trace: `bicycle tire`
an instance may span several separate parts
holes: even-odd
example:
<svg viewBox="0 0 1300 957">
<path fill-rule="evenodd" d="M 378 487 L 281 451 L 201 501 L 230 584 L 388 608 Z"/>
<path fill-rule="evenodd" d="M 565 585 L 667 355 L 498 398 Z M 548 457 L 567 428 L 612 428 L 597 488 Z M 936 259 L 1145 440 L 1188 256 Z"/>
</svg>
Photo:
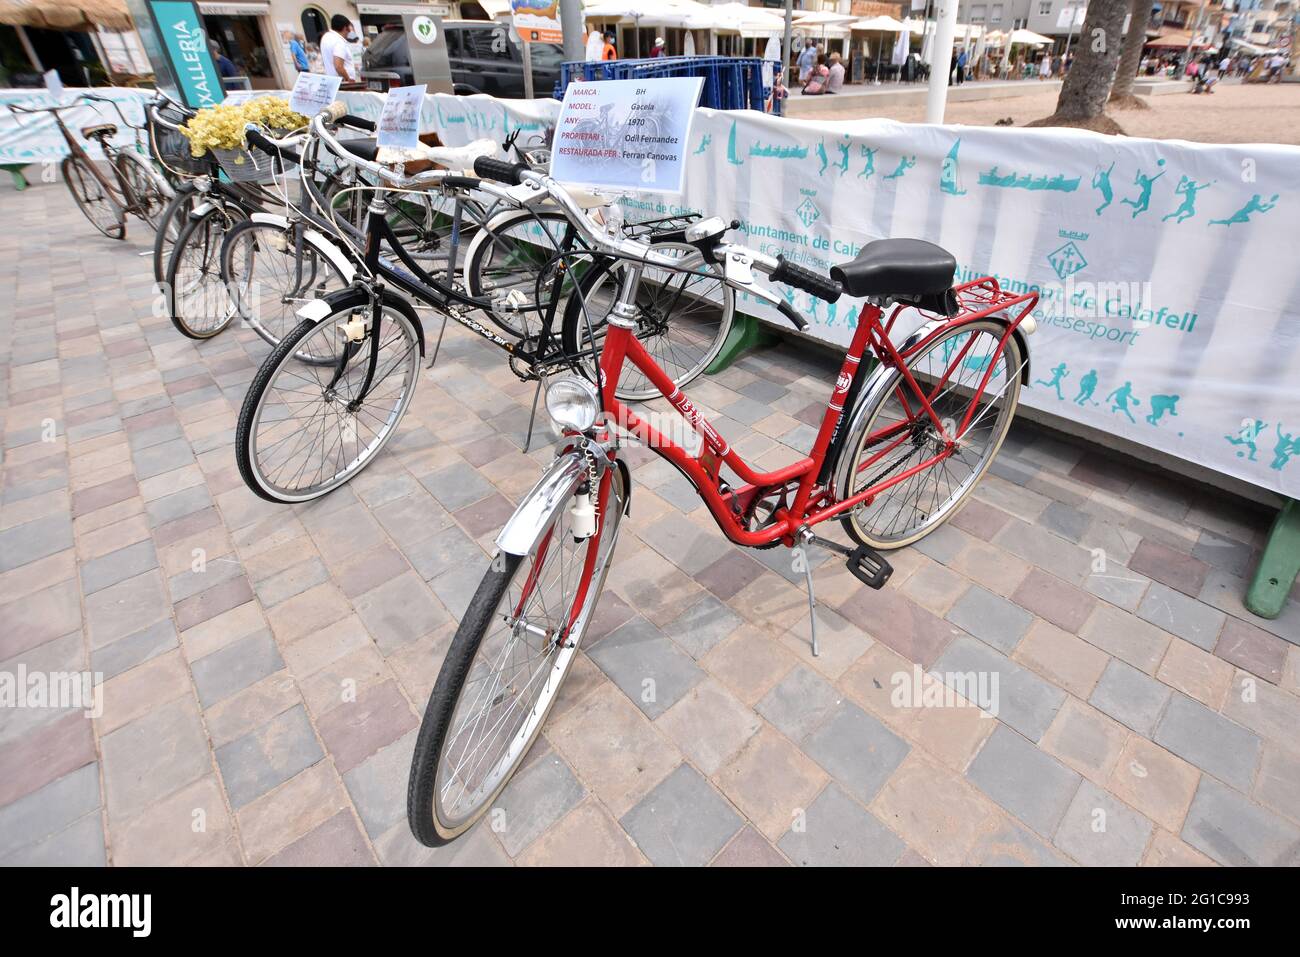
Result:
<svg viewBox="0 0 1300 957">
<path fill-rule="evenodd" d="M 558 210 L 543 210 L 535 213 L 524 208 L 504 211 L 492 217 L 476 231 L 467 248 L 463 272 L 465 287 L 471 298 L 489 300 L 500 291 L 502 281 L 487 274 L 491 256 L 498 253 L 510 230 L 523 226 L 540 224 L 546 235 L 556 241 L 545 259 L 558 250 L 560 241 L 569 227 L 568 218 Z M 535 291 L 536 272 L 525 271 L 508 284 L 528 298 L 529 305 L 521 311 L 501 314 L 491 308 L 483 310 L 490 321 L 508 335 L 520 340 L 534 333 L 531 325 L 540 326 L 542 308 L 532 302 Z"/>
<path fill-rule="evenodd" d="M 154 231 L 158 229 L 161 213 L 169 201 L 152 179 L 144 165 L 145 161 L 136 154 L 129 152 L 119 152 L 114 164 L 129 210 L 143 221 Z"/>
<path fill-rule="evenodd" d="M 363 457 L 357 456 L 342 475 L 336 475 L 325 485 L 292 495 L 272 487 L 275 483 L 263 480 L 256 453 L 257 430 L 266 394 L 280 371 L 291 361 L 298 361 L 294 355 L 301 347 L 302 340 L 327 323 L 333 329 L 336 318 L 342 313 L 350 313 L 358 307 L 357 303 L 339 306 L 328 316 L 318 321 L 305 319 L 273 349 L 259 368 L 246 394 L 238 416 L 235 440 L 236 461 L 240 475 L 248 488 L 263 499 L 283 504 L 291 504 L 316 499 L 345 484 L 377 458 L 396 431 L 409 407 L 418 383 L 419 361 L 420 322 L 413 308 L 403 299 L 389 292 L 384 295 L 385 311 L 400 313 L 409 325 L 415 344 L 415 372 L 409 387 L 402 396 L 399 408 L 390 414 L 391 420 L 379 442 L 368 446 Z M 305 365 L 308 369 L 320 368 L 314 365 Z"/>
<path fill-rule="evenodd" d="M 952 518 L 975 489 L 1000 449 L 1013 422 L 1022 383 L 1021 372 L 1024 359 L 1017 338 L 1010 336 L 1000 360 L 1004 364 L 1000 373 L 1007 381 L 1000 395 L 1010 397 L 998 412 L 988 442 L 976 465 L 955 484 L 946 463 L 960 459 L 960 454 L 944 460 L 942 473 L 934 465 L 874 497 L 871 505 L 852 509 L 840 521 L 846 532 L 855 541 L 879 551 L 895 550 L 915 543 Z M 904 380 L 900 371 L 891 368 L 881 387 L 863 400 L 875 402 L 860 418 L 862 423 L 844 444 L 842 454 L 852 455 L 854 467 L 860 462 L 867 441 Z M 906 360 L 906 368 L 918 383 L 933 379 L 934 371 L 923 372 L 920 363 L 957 336 L 986 334 L 995 342 L 1005 332 L 1006 324 L 990 318 L 953 327 Z M 907 498 L 900 502 L 885 535 L 876 526 L 866 527 L 863 520 L 869 508 L 877 515 L 888 509 L 896 489 L 901 497 L 909 495 L 909 489 L 917 489 L 911 509 L 920 519 L 919 524 L 906 525 L 894 532 L 895 524 L 906 516 Z M 905 470 L 913 453 L 905 447 L 914 446 L 923 457 L 930 425 L 918 413 L 911 429 L 919 435 L 897 446 L 905 451 L 905 457 L 881 468 L 884 472 L 898 474 Z M 940 487 L 941 476 L 947 480 L 948 496 L 942 500 L 924 493 L 921 481 L 928 476 Z M 959 383 L 955 383 L 929 400 L 936 413 L 941 416 L 950 409 L 938 401 L 955 390 Z M 958 439 L 968 439 L 983 416 L 982 411 Z M 861 488 L 877 483 L 885 476 L 878 473 L 868 478 Z M 968 388 L 972 389 L 983 370 L 974 369 Z M 848 497 L 855 489 L 836 489 L 840 499 Z M 949 417 L 959 426 L 963 408 Z M 904 430 L 902 424 L 882 426 Z M 830 474 L 838 474 L 838 461 Z M 855 475 L 864 466 L 854 468 Z"/>
<path fill-rule="evenodd" d="M 576 635 L 566 634 L 569 644 L 558 641 L 548 653 L 556 661 L 547 668 L 538 699 L 526 710 L 526 724 L 509 738 L 514 759 L 490 785 L 490 791 L 458 822 L 440 818 L 439 773 L 444 748 L 451 746 L 459 733 L 449 733 L 468 678 L 507 590 L 523 568 L 529 572 L 523 587 L 542 579 L 538 592 L 545 590 L 544 570 L 538 571 L 538 554 L 546 550 L 542 565 L 556 549 L 546 547 L 549 542 L 567 543 L 571 538 L 564 526 L 569 510 L 563 505 L 557 510 L 542 542 L 526 563 L 523 557 L 500 553 L 480 583 L 450 645 L 424 711 L 412 758 L 407 797 L 408 824 L 417 840 L 429 847 L 443 846 L 467 831 L 489 808 L 522 765 L 545 724 L 581 646 L 586 627 L 595 612 L 612 561 L 627 495 L 620 468 L 610 467 L 601 480 L 607 487 L 598 534 L 585 542 L 592 568 L 584 564 L 582 578 L 587 582 L 577 620 L 582 624 Z M 561 613 L 571 612 L 579 597 L 576 593 L 559 601 Z M 526 598 L 518 603 L 524 614 L 530 609 Z"/>
<path fill-rule="evenodd" d="M 74 155 L 63 158 L 61 165 L 61 174 L 78 207 L 89 222 L 106 237 L 117 240 L 125 239 L 125 216 L 123 206 L 110 190 L 106 189 L 82 157 Z"/>
<path fill-rule="evenodd" d="M 225 210 L 214 206 L 198 218 L 191 218 L 178 237 L 168 264 L 163 289 L 168 316 L 175 328 L 188 338 L 198 340 L 211 339 L 229 327 L 238 312 L 230 305 L 220 280 L 220 251 L 225 232 L 232 226 Z M 181 289 L 177 279 L 186 260 L 187 246 L 201 244 L 198 253 L 201 258 L 199 286 Z M 221 309 L 221 317 L 210 327 L 201 327 L 187 320 L 186 314 L 196 304 L 204 315 Z M 217 289 L 212 289 L 214 276 Z"/>
<path fill-rule="evenodd" d="M 178 188 L 175 196 L 171 199 L 159 218 L 159 225 L 155 232 L 153 250 L 153 269 L 155 282 L 161 285 L 165 282 L 167 268 L 173 247 L 191 212 L 198 201 L 199 193 L 192 185 L 187 183 Z"/>
<path fill-rule="evenodd" d="M 660 310 L 667 304 L 668 312 L 664 317 L 651 317 L 650 326 L 662 325 L 662 335 L 644 331 L 639 323 L 636 333 L 648 346 L 650 353 L 678 387 L 687 385 L 705 371 L 722 349 L 734 319 L 735 307 L 735 291 L 723 282 L 720 275 L 705 282 L 716 282 L 721 301 L 716 307 L 720 311 L 717 319 L 694 325 L 705 334 L 696 336 L 700 344 L 691 347 L 694 352 L 688 353 L 684 344 L 679 351 L 669 340 L 676 329 L 684 336 L 690 334 L 684 327 L 689 318 L 675 309 L 682 290 L 695 280 L 695 276 L 680 272 L 685 279 L 675 295 L 664 283 L 657 290 L 666 303 L 650 303 L 647 283 L 653 281 L 644 279 L 638 293 L 638 310 L 648 313 L 654 305 Z M 598 285 L 610 277 L 611 271 L 620 265 L 618 260 L 601 258 L 580 278 L 578 288 L 583 295 L 569 294 L 565 303 L 561 328 L 561 344 L 566 355 L 575 357 L 583 352 L 588 341 L 587 320 L 590 313 L 589 297 Z M 627 363 L 615 394 L 623 401 L 642 401 L 658 397 L 660 393 L 641 372 Z M 591 316 L 593 333 L 598 336 L 606 317 L 602 314 Z M 656 343 L 667 344 L 670 355 L 661 355 Z M 682 243 L 656 244 L 656 251 Z M 693 247 L 682 247 L 693 252 Z"/>
</svg>

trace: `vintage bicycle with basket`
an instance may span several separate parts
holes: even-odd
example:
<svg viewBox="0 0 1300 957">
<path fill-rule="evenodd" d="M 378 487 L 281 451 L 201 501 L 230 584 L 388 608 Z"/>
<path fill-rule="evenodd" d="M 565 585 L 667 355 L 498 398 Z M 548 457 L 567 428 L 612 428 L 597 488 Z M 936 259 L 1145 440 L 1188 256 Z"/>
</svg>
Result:
<svg viewBox="0 0 1300 957">
<path fill-rule="evenodd" d="M 827 276 L 724 240 L 729 225 L 716 217 L 691 224 L 685 235 L 706 261 L 723 270 L 729 286 L 772 304 L 799 330 L 807 323 L 786 301 L 755 281 L 755 272 L 831 302 L 846 294 L 866 301 L 809 453 L 775 471 L 761 472 L 747 463 L 638 343 L 630 320 L 642 269 L 671 267 L 643 242 L 594 234 L 587 237 L 604 254 L 624 260 L 623 284 L 605 324 L 597 376 L 559 378 L 546 389 L 546 408 L 564 435 L 556 458 L 496 537 L 497 551 L 450 644 L 424 714 L 413 757 L 408 790 L 408 821 L 417 840 L 434 847 L 461 835 L 488 809 L 524 759 L 547 717 L 592 619 L 632 494 L 630 472 L 618 451 L 626 437 L 635 438 L 672 464 L 696 490 L 722 533 L 736 545 L 756 548 L 821 546 L 843 554 L 853 575 L 871 588 L 882 588 L 893 570 L 881 552 L 914 543 L 955 514 L 985 472 L 1008 432 L 1028 370 L 1027 337 L 1038 293 L 1011 294 L 990 277 L 954 286 L 955 259 L 935 244 L 911 239 L 876 240 Z M 622 403 L 617 388 L 629 367 L 648 380 L 689 427 L 690 450 Z M 566 210 L 577 228 L 585 228 L 579 212 L 559 183 L 522 168 L 481 161 L 475 171 L 513 183 Z M 837 519 L 856 545 L 852 547 L 818 536 L 815 527 Z M 924 322 L 896 345 L 901 313 L 917 309 Z M 814 605 L 811 567 L 804 561 L 811 615 Z M 811 643 L 818 654 L 815 616 Z"/>
</svg>

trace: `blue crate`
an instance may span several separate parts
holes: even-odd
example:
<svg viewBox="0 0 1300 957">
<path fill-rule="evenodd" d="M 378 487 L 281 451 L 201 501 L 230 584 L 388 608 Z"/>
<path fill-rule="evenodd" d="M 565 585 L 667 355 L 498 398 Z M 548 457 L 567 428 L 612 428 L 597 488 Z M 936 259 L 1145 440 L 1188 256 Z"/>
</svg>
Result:
<svg viewBox="0 0 1300 957">
<path fill-rule="evenodd" d="M 575 80 L 588 82 L 615 79 L 675 77 L 699 77 L 704 80 L 699 105 L 720 110 L 750 109 L 764 111 L 770 89 L 763 84 L 763 59 L 747 57 L 696 56 L 692 57 L 672 57 L 589 62 L 585 61 L 570 61 L 562 64 L 560 79 L 554 90 L 554 98 L 561 99 L 569 83 Z M 773 62 L 773 69 L 780 69 L 780 64 Z"/>
</svg>

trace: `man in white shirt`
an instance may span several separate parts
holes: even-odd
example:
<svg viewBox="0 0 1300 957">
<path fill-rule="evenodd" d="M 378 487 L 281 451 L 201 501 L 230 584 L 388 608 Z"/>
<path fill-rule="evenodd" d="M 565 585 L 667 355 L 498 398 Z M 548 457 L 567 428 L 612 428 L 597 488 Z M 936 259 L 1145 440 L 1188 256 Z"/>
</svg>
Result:
<svg viewBox="0 0 1300 957">
<path fill-rule="evenodd" d="M 326 75 L 343 77 L 345 82 L 357 80 L 348 38 L 353 32 L 351 21 L 345 15 L 337 14 L 330 19 L 331 29 L 321 36 L 320 47 Z"/>
</svg>

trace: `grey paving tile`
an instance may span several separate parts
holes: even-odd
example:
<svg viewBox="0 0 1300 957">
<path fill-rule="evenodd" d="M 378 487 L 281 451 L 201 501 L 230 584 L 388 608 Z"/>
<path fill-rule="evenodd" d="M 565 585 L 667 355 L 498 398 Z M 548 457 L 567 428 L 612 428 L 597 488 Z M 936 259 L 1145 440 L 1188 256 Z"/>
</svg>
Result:
<svg viewBox="0 0 1300 957">
<path fill-rule="evenodd" d="M 1132 867 L 1140 862 L 1153 829 L 1150 821 L 1090 782 L 1085 780 L 1079 788 L 1056 832 L 1054 843 L 1081 864 L 1100 867 Z"/>
<path fill-rule="evenodd" d="M 838 690 L 823 678 L 801 664 L 795 668 L 759 701 L 755 709 L 779 730 L 796 743 L 803 740 L 834 713 L 842 698 Z"/>
<path fill-rule="evenodd" d="M 191 663 L 191 671 L 201 706 L 206 709 L 248 687 L 285 666 L 269 629 L 262 629 Z"/>
<path fill-rule="evenodd" d="M 692 605 L 664 628 L 664 633 L 697 660 L 705 655 L 743 623 L 743 619 L 728 606 L 707 592 L 702 598 Z M 602 606 L 609 598 L 602 597 Z"/>
<path fill-rule="evenodd" d="M 11 867 L 102 867 L 106 865 L 106 854 L 101 814 L 97 811 L 93 811 L 78 819 L 66 828 L 35 844 L 29 845 L 0 860 L 0 866 Z"/>
<path fill-rule="evenodd" d="M 157 567 L 157 557 L 153 542 L 146 539 L 81 564 L 82 594 L 88 595 Z"/>
<path fill-rule="evenodd" d="M 64 514 L 53 514 L 0 531 L 0 573 L 2 573 L 64 550 L 73 544 L 72 525 L 69 515 Z"/>
<path fill-rule="evenodd" d="M 266 724 L 217 749 L 216 757 L 232 807 L 238 810 L 320 760 L 324 755 L 302 705 L 298 705 L 274 718 Z"/>
<path fill-rule="evenodd" d="M 841 866 L 874 867 L 892 865 L 902 854 L 906 846 L 901 840 L 832 781 L 806 811 L 803 820 L 795 824 L 778 842 L 778 847 L 797 866 Z"/>
<path fill-rule="evenodd" d="M 946 615 L 947 619 L 968 633 L 1007 654 L 1013 651 L 1023 637 L 1033 619 L 1032 614 L 1014 603 L 993 594 L 974 584 L 953 606 Z"/>
<path fill-rule="evenodd" d="M 683 516 L 667 512 L 641 533 L 640 537 L 652 547 L 688 575 L 696 574 L 724 556 L 732 547 L 724 538 L 712 530 L 703 528 Z"/>
<path fill-rule="evenodd" d="M 580 803 L 586 795 L 586 790 L 563 759 L 552 749 L 541 755 L 529 755 L 526 766 L 517 772 L 495 803 L 490 814 L 491 826 L 508 854 L 513 857 L 519 854 L 538 837 Z"/>
<path fill-rule="evenodd" d="M 934 664 L 930 672 L 958 693 L 969 695 L 972 689 L 986 689 L 992 700 L 978 703 L 1001 720 L 1033 740 L 1038 741 L 1047 729 L 1066 698 L 1065 692 L 1028 669 L 1018 665 L 982 643 L 966 636 L 955 640 Z"/>
<path fill-rule="evenodd" d="M 451 511 L 467 506 L 488 496 L 494 491 L 492 485 L 467 463 L 457 463 L 434 472 L 421 478 L 421 482 L 433 495 L 444 508 Z"/>
<path fill-rule="evenodd" d="M 366 832 L 372 839 L 383 833 L 399 821 L 405 821 L 407 784 L 417 731 L 412 731 L 379 751 L 361 764 L 343 775 L 343 781 L 363 822 Z"/>
<path fill-rule="evenodd" d="M 0 809 L 0 859 L 4 859 L 23 848 L 40 842 L 69 826 L 85 815 L 100 808 L 99 764 L 92 763 L 70 772 L 30 794 Z"/>
<path fill-rule="evenodd" d="M 623 816 L 620 822 L 649 860 L 658 866 L 703 866 L 716 855 L 744 823 L 725 799 L 718 794 L 698 772 L 687 764 L 682 764 Z"/>
<path fill-rule="evenodd" d="M 206 736 L 194 701 L 187 695 L 160 706 L 101 738 L 105 795 L 111 822 L 134 816 L 156 801 L 211 772 L 211 757 Z"/>
<path fill-rule="evenodd" d="M 1242 790 L 1249 789 L 1258 764 L 1262 746 L 1258 736 L 1251 731 L 1216 713 L 1182 694 L 1175 693 L 1153 735 L 1154 741 L 1203 770 Z"/>
<path fill-rule="evenodd" d="M 1149 736 L 1171 695 L 1171 689 L 1122 661 L 1111 659 L 1088 700 L 1100 710 L 1141 734 Z"/>
<path fill-rule="evenodd" d="M 1138 616 L 1171 633 L 1187 640 L 1207 651 L 1212 651 L 1226 618 L 1222 612 L 1161 583 L 1153 581 L 1138 609 Z"/>
<path fill-rule="evenodd" d="M 1221 864 L 1240 866 L 1300 866 L 1300 829 L 1250 801 L 1242 794 L 1207 776 L 1203 776 L 1181 832 L 1182 839 Z"/>
<path fill-rule="evenodd" d="M 1033 743 L 1003 725 L 998 725 L 967 771 L 968 778 L 997 803 L 1040 834 L 1049 837 L 1054 833 L 1074 797 L 1081 780 L 1080 776 L 1037 748 Z"/>
<path fill-rule="evenodd" d="M 704 677 L 704 673 L 687 654 L 682 651 L 650 622 L 638 616 L 612 632 L 589 651 L 590 657 L 649 718 L 656 718 L 678 701 Z"/>
<path fill-rule="evenodd" d="M 836 778 L 857 798 L 865 803 L 869 803 L 910 751 L 910 746 L 878 720 L 846 700 L 840 703 L 821 725 L 802 741 L 802 750 Z"/>
</svg>

